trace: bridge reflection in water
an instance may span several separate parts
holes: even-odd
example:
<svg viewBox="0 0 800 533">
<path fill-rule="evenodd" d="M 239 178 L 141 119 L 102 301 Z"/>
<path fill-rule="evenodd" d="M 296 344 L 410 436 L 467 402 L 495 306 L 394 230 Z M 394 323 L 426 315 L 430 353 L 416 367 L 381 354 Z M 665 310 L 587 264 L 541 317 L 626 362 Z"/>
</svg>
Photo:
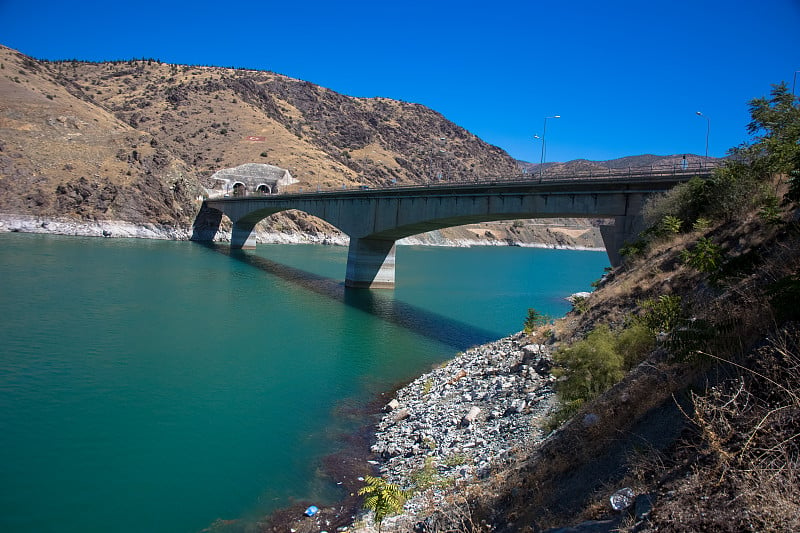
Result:
<svg viewBox="0 0 800 533">
<path fill-rule="evenodd" d="M 661 193 L 696 176 L 706 178 L 712 173 L 713 165 L 690 167 L 681 166 L 611 169 L 599 175 L 596 171 L 566 175 L 550 174 L 532 179 L 528 176 L 372 189 L 350 189 L 274 195 L 207 199 L 194 227 L 193 241 L 213 241 L 224 214 L 232 221 L 231 248 L 255 248 L 254 226 L 261 220 L 277 212 L 292 209 L 303 211 L 331 223 L 350 237 L 345 285 L 357 288 L 390 288 L 394 286 L 395 242 L 401 238 L 443 228 L 473 223 L 533 218 L 612 218 L 614 223 L 600 227 L 602 236 L 612 266 L 620 263 L 619 251 L 625 243 L 633 241 L 643 228 L 642 211 L 645 201 L 650 195 Z"/>
<path fill-rule="evenodd" d="M 497 338 L 497 333 L 446 317 L 440 314 L 395 299 L 390 296 L 373 291 L 354 290 L 344 286 L 341 282 L 282 264 L 260 256 L 246 253 L 225 245 L 210 243 L 202 243 L 208 248 L 283 279 L 318 294 L 375 316 L 460 351 L 476 345 L 484 344 Z"/>
</svg>

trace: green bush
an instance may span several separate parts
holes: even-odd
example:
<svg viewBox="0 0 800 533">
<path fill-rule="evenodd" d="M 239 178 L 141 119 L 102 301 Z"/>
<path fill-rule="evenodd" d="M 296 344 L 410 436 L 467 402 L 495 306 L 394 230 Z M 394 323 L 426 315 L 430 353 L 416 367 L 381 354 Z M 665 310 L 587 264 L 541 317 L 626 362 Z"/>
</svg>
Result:
<svg viewBox="0 0 800 533">
<path fill-rule="evenodd" d="M 708 230 L 711 225 L 711 221 L 707 218 L 702 216 L 697 218 L 694 222 L 692 226 L 692 230 L 696 232 L 704 232 Z"/>
<path fill-rule="evenodd" d="M 705 200 L 700 214 L 719 220 L 732 221 L 746 215 L 749 211 L 762 203 L 765 192 L 765 187 L 758 174 L 754 172 L 752 167 L 740 161 L 727 161 L 724 166 L 716 169 L 711 177 L 705 184 Z"/>
<path fill-rule="evenodd" d="M 693 177 L 688 182 L 677 185 L 667 192 L 650 198 L 646 203 L 643 210 L 644 221 L 647 226 L 657 228 L 666 219 L 670 218 L 685 221 L 694 221 L 704 211 L 704 207 L 708 202 L 708 190 L 705 181 L 698 177 Z"/>
<path fill-rule="evenodd" d="M 454 467 L 466 464 L 470 460 L 470 456 L 466 454 L 458 452 L 450 455 L 446 457 L 444 461 L 444 465 L 448 467 Z"/>
<path fill-rule="evenodd" d="M 652 331 L 643 324 L 636 322 L 629 327 L 621 331 L 617 337 L 617 349 L 623 358 L 625 368 L 630 369 L 641 361 L 655 346 L 655 337 Z"/>
<path fill-rule="evenodd" d="M 559 349 L 554 355 L 554 360 L 558 366 L 554 371 L 555 375 L 564 378 L 558 382 L 557 391 L 562 402 L 568 403 L 577 400 L 587 400 L 595 397 L 606 390 L 624 376 L 624 367 L 625 359 L 617 350 L 616 338 L 609 328 L 603 325 L 590 332 L 585 339 L 579 341 L 565 348 Z"/>
<path fill-rule="evenodd" d="M 405 502 L 409 496 L 409 493 L 401 489 L 396 485 L 388 482 L 381 477 L 365 476 L 365 486 L 358 490 L 358 494 L 365 497 L 363 506 L 367 509 L 374 511 L 374 520 L 378 527 L 378 532 L 380 532 L 383 519 L 387 516 L 399 513 L 402 509 Z"/>
<path fill-rule="evenodd" d="M 573 309 L 577 314 L 581 314 L 585 313 L 588 309 L 588 305 L 587 298 L 580 296 L 575 296 L 572 301 Z"/>
<path fill-rule="evenodd" d="M 423 491 L 429 488 L 442 485 L 444 480 L 443 479 L 438 472 L 433 457 L 428 456 L 425 459 L 423 466 L 411 472 L 410 476 L 410 480 L 416 491 Z"/>
<path fill-rule="evenodd" d="M 640 307 L 645 311 L 639 318 L 638 322 L 655 335 L 663 332 L 668 333 L 674 329 L 679 323 L 683 315 L 681 297 L 676 295 L 662 295 L 657 298 L 646 300 L 640 303 Z"/>
<path fill-rule="evenodd" d="M 683 225 L 683 221 L 679 217 L 668 215 L 662 219 L 659 225 L 660 233 L 667 235 L 674 235 L 680 233 Z"/>
<path fill-rule="evenodd" d="M 575 416 L 582 406 L 584 402 L 581 398 L 570 402 L 563 402 L 542 422 L 542 429 L 548 433 L 558 428 L 565 422 Z"/>
<path fill-rule="evenodd" d="M 782 223 L 782 213 L 779 204 L 780 201 L 778 197 L 774 195 L 767 195 L 764 199 L 760 210 L 758 214 L 761 219 L 768 224 L 775 225 Z"/>
<path fill-rule="evenodd" d="M 643 255 L 646 249 L 647 249 L 648 241 L 644 239 L 638 239 L 632 243 L 625 243 L 622 247 L 619 252 L 622 257 L 627 258 L 631 258 Z"/>
<path fill-rule="evenodd" d="M 683 262 L 703 273 L 713 273 L 718 271 L 721 267 L 723 256 L 720 246 L 714 243 L 708 238 L 704 237 L 699 239 L 692 249 L 682 251 L 680 255 Z"/>
<path fill-rule="evenodd" d="M 652 332 L 641 323 L 635 322 L 618 333 L 612 332 L 608 326 L 603 325 L 596 328 L 583 339 L 559 350 L 553 355 L 556 366 L 552 372 L 559 378 L 556 389 L 560 405 L 542 425 L 546 431 L 554 430 L 577 413 L 584 403 L 600 395 L 620 380 L 630 368 L 639 363 L 655 346 L 655 338 Z"/>
</svg>

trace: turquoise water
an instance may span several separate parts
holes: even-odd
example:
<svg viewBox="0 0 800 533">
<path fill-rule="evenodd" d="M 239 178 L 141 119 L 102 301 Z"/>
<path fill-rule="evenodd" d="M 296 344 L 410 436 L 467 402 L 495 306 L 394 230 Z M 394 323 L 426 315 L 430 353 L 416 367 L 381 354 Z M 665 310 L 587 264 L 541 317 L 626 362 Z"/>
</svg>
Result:
<svg viewBox="0 0 800 533">
<path fill-rule="evenodd" d="M 354 421 L 340 414 L 472 345 L 519 330 L 529 306 L 557 316 L 569 309 L 562 297 L 588 288 L 607 264 L 606 254 L 517 248 L 463 249 L 400 247 L 397 254 L 397 288 L 393 291 L 347 291 L 343 288 L 346 248 L 310 246 L 261 246 L 256 252 L 232 254 L 225 248 L 178 242 L 2 234 L 0 246 L 0 532 L 195 532 L 215 521 L 267 513 L 296 499 L 324 502 L 337 497 L 336 486 L 318 478 L 319 459 L 340 447 L 336 435 L 351 428 Z"/>
</svg>

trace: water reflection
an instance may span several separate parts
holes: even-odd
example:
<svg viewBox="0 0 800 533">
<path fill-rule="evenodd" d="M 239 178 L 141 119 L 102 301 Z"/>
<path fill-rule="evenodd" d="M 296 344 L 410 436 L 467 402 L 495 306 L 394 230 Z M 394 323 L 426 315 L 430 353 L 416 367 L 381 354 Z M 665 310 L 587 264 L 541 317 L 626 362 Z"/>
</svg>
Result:
<svg viewBox="0 0 800 533">
<path fill-rule="evenodd" d="M 206 247 L 231 258 L 254 267 L 318 294 L 332 299 L 354 308 L 360 310 L 421 335 L 459 350 L 491 341 L 497 339 L 497 334 L 394 299 L 392 291 L 382 291 L 347 288 L 342 281 L 335 280 L 282 264 L 260 256 L 219 244 L 197 242 L 198 245 Z"/>
</svg>

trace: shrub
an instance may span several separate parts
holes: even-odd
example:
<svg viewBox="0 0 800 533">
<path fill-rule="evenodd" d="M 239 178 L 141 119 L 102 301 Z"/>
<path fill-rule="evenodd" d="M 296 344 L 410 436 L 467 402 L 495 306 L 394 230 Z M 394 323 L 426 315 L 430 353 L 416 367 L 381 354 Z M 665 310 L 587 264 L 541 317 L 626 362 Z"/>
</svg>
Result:
<svg viewBox="0 0 800 533">
<path fill-rule="evenodd" d="M 416 491 L 422 491 L 435 486 L 440 486 L 443 482 L 443 481 L 437 470 L 433 457 L 429 456 L 425 458 L 424 465 L 418 469 L 414 470 L 410 475 L 410 479 Z"/>
<path fill-rule="evenodd" d="M 627 258 L 631 258 L 643 255 L 647 247 L 648 242 L 644 239 L 639 239 L 631 243 L 625 243 L 622 247 L 619 252 L 622 257 Z"/>
<path fill-rule="evenodd" d="M 663 332 L 667 333 L 673 330 L 678 324 L 682 317 L 682 312 L 681 297 L 676 295 L 662 295 L 657 298 L 646 300 L 640 303 L 640 307 L 644 309 L 644 313 L 639 317 L 639 322 L 653 334 L 658 334 Z"/>
<path fill-rule="evenodd" d="M 643 324 L 637 322 L 621 331 L 616 339 L 618 352 L 622 355 L 625 369 L 630 369 L 641 361 L 655 346 L 655 337 L 652 331 Z"/>
<path fill-rule="evenodd" d="M 713 273 L 720 269 L 722 261 L 722 252 L 720 246 L 714 243 L 708 238 L 704 237 L 699 239 L 691 250 L 685 250 L 680 254 L 683 262 L 703 273 Z"/>
<path fill-rule="evenodd" d="M 381 532 L 381 523 L 386 516 L 399 513 L 402 509 L 409 494 L 401 489 L 396 485 L 390 483 L 379 477 L 365 476 L 365 486 L 358 490 L 358 494 L 365 497 L 363 506 L 367 509 L 374 511 L 374 520 L 378 527 L 378 532 Z"/>
<path fill-rule="evenodd" d="M 779 200 L 777 196 L 773 195 L 769 195 L 764 198 L 764 200 L 758 215 L 765 222 L 772 225 L 776 225 L 782 223 L 781 211 L 779 205 Z"/>
<path fill-rule="evenodd" d="M 708 193 L 705 181 L 697 177 L 693 177 L 688 182 L 677 185 L 663 194 L 651 197 L 646 203 L 643 210 L 645 224 L 649 227 L 656 227 L 669 217 L 685 220 L 695 220 L 703 210 L 708 201 Z"/>
<path fill-rule="evenodd" d="M 568 403 L 577 400 L 585 400 L 593 398 L 605 391 L 624 376 L 624 358 L 618 353 L 614 335 L 607 326 L 600 326 L 588 334 L 586 338 L 558 351 L 554 355 L 554 360 L 560 367 L 555 369 L 555 374 L 565 378 L 558 382 L 558 393 L 561 400 Z"/>
<path fill-rule="evenodd" d="M 573 309 L 576 313 L 581 314 L 585 313 L 588 309 L 588 305 L 586 297 L 580 296 L 575 296 L 572 301 Z"/>
<path fill-rule="evenodd" d="M 641 323 L 634 323 L 618 333 L 612 332 L 608 326 L 603 325 L 596 328 L 584 339 L 558 350 L 554 355 L 555 367 L 553 372 L 559 379 L 555 388 L 561 405 L 544 421 L 543 428 L 546 431 L 554 430 L 577 413 L 584 403 L 593 399 L 621 380 L 627 370 L 637 364 L 651 351 L 655 344 L 655 338 L 651 331 Z"/>
<path fill-rule="evenodd" d="M 469 461 L 470 457 L 463 453 L 455 453 L 446 457 L 444 461 L 444 465 L 448 467 L 452 467 L 459 466 L 465 464 Z"/>
<path fill-rule="evenodd" d="M 704 217 L 698 217 L 695 221 L 692 226 L 692 230 L 696 232 L 704 232 L 708 230 L 711 226 L 711 222 L 708 218 Z"/>
<path fill-rule="evenodd" d="M 674 235 L 680 233 L 683 225 L 683 221 L 679 218 L 675 216 L 669 215 L 662 219 L 659 225 L 660 233 L 666 235 Z"/>
<path fill-rule="evenodd" d="M 765 189 L 757 174 L 751 166 L 739 161 L 727 161 L 725 165 L 715 170 L 712 176 L 705 184 L 705 201 L 701 213 L 716 219 L 731 221 L 743 216 L 761 203 L 765 193 Z"/>
</svg>

